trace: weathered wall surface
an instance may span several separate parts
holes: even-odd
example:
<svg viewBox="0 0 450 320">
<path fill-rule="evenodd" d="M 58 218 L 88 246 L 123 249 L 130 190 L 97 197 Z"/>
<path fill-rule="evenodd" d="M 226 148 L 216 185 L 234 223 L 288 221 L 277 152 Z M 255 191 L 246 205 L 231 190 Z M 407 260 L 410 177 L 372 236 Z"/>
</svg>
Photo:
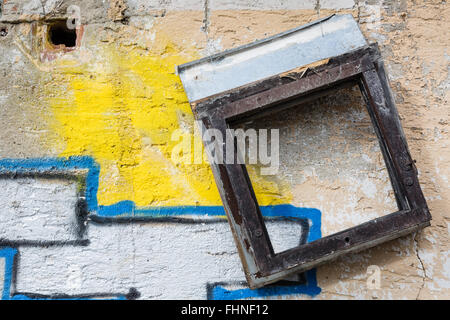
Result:
<svg viewBox="0 0 450 320">
<path fill-rule="evenodd" d="M 148 1 L 139 0 L 75 1 L 2 0 L 0 18 L 0 294 L 3 299 L 72 297 L 237 299 L 241 298 L 338 299 L 450 299 L 449 230 L 450 190 L 447 183 L 450 175 L 449 100 L 449 44 L 450 10 L 446 1 L 312 0 L 270 0 L 248 1 L 218 0 Z M 351 13 L 366 37 L 381 47 L 410 150 L 417 163 L 421 184 L 433 217 L 432 226 L 420 232 L 338 260 L 270 288 L 254 291 L 248 289 L 208 164 L 185 165 L 172 162 L 171 151 L 179 142 L 170 138 L 177 128 L 192 134 L 195 122 L 174 66 L 283 31 L 334 13 Z M 393 194 L 376 139 L 361 98 L 354 88 L 349 88 L 282 115 L 250 124 L 254 128 L 280 128 L 280 172 L 274 176 L 261 176 L 253 166 L 249 170 L 276 252 L 319 238 L 395 210 Z M 54 46 L 49 38 L 49 27 L 59 19 L 76 17 L 80 18 L 75 47 Z M 379 287 L 369 283 L 380 272 Z"/>
</svg>

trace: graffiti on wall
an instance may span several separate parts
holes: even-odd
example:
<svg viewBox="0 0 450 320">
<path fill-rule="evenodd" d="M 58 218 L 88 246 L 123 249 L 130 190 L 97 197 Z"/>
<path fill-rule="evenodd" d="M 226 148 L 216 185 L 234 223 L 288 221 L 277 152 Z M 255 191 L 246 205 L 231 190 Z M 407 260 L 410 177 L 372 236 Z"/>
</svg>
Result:
<svg viewBox="0 0 450 320">
<path fill-rule="evenodd" d="M 128 287 L 128 294 L 123 287 L 123 294 L 111 293 L 110 283 L 113 287 L 115 282 L 92 285 L 97 281 L 98 273 L 82 271 L 84 275 L 78 275 L 87 283 L 85 288 L 69 283 L 70 292 L 78 292 L 104 286 L 105 292 L 84 292 L 70 295 L 60 291 L 56 294 L 47 294 L 20 291 L 22 287 L 27 285 L 26 279 L 20 279 L 25 274 L 32 274 L 36 282 L 36 271 L 49 272 L 57 279 L 64 283 L 65 275 L 56 275 L 68 265 L 72 267 L 71 272 L 88 268 L 90 264 L 96 264 L 96 258 L 110 263 L 108 255 L 118 255 L 118 259 L 128 260 L 131 253 L 135 255 L 136 245 L 123 245 L 123 251 L 114 247 L 116 241 L 127 243 L 151 240 L 156 232 L 161 239 L 170 233 L 181 241 L 180 246 L 186 245 L 186 237 L 191 241 L 190 250 L 183 254 L 177 249 L 177 245 L 170 236 L 161 240 L 167 245 L 166 252 L 152 252 L 151 248 L 145 248 L 140 252 L 141 258 L 150 257 L 141 265 L 134 264 L 128 268 L 131 275 L 134 268 L 140 269 L 153 268 L 152 264 L 164 263 L 164 256 L 176 256 L 177 263 L 183 264 L 185 260 L 193 259 L 191 255 L 200 256 L 205 247 L 209 250 L 215 245 L 223 250 L 217 254 L 206 253 L 213 258 L 198 260 L 197 265 L 213 263 L 216 256 L 229 255 L 228 259 L 217 259 L 221 263 L 226 262 L 215 270 L 206 270 L 210 267 L 206 266 L 204 272 L 211 278 L 200 279 L 195 273 L 190 280 L 204 286 L 203 296 L 212 299 L 235 299 L 278 295 L 301 294 L 316 295 L 321 291 L 317 286 L 314 270 L 289 281 L 266 288 L 254 290 L 247 289 L 242 278 L 239 263 L 224 215 L 223 206 L 184 206 L 135 208 L 132 203 L 123 202 L 108 206 L 99 206 L 96 197 L 98 187 L 99 167 L 91 157 L 73 157 L 69 158 L 17 160 L 5 159 L 0 161 L 0 170 L 3 179 L 14 181 L 21 179 L 70 179 L 76 182 L 77 200 L 73 202 L 72 211 L 65 214 L 74 217 L 71 228 L 69 222 L 59 228 L 53 228 L 52 221 L 38 221 L 43 213 L 38 210 L 33 214 L 35 222 L 34 231 L 11 235 L 14 239 L 1 238 L 2 256 L 5 260 L 3 287 L 3 299 L 17 299 L 40 298 L 54 299 L 63 298 L 98 298 L 102 297 L 131 298 L 139 297 L 140 291 L 133 286 Z M 290 205 L 274 205 L 261 208 L 269 228 L 274 234 L 291 231 L 297 238 L 297 243 L 290 239 L 283 239 L 291 246 L 320 238 L 320 211 L 313 209 L 297 208 Z M 16 223 L 23 224 L 31 214 L 22 210 L 16 205 Z M 230 282 L 226 277 L 221 279 L 222 271 L 227 268 L 236 269 Z M 167 270 L 166 277 L 172 276 L 176 281 L 187 281 L 179 278 L 176 271 Z M 122 277 L 122 272 L 117 274 L 112 270 L 102 270 L 114 277 Z M 127 282 L 133 285 L 137 279 L 117 279 L 123 283 Z M 206 233 L 206 237 L 191 238 L 194 233 Z M 11 207 L 3 213 L 9 214 L 14 206 L 14 199 L 10 198 Z M 140 232 L 126 228 L 130 226 L 140 225 Z M 120 235 L 119 240 L 107 235 L 116 232 Z M 53 261 L 51 266 L 47 265 L 49 257 L 60 261 Z M 203 271 L 192 267 L 190 271 L 194 273 Z M 228 240 L 226 246 L 220 245 L 224 238 Z M 51 195 L 57 197 L 55 190 L 51 189 Z M 81 174 L 84 179 L 73 179 Z M 124 231 L 128 236 L 119 234 Z M 67 234 L 61 236 L 61 230 Z M 216 243 L 210 240 L 216 237 Z M 36 195 L 30 193 L 31 199 Z M 45 206 L 52 202 L 46 201 Z M 51 293 L 53 288 L 47 288 Z M 66 202 L 71 200 L 64 197 Z M 59 286 L 60 290 L 65 286 Z M 274 246 L 278 245 L 276 240 Z"/>
<path fill-rule="evenodd" d="M 208 163 L 185 165 L 171 161 L 171 151 L 178 142 L 172 138 L 172 132 L 181 129 L 194 139 L 194 120 L 178 76 L 174 74 L 175 66 L 198 57 L 194 50 L 181 50 L 166 37 L 158 36 L 158 45 L 150 52 L 130 47 L 106 45 L 98 49 L 97 55 L 86 60 L 65 58 L 49 61 L 51 77 L 44 73 L 40 82 L 46 93 L 43 101 L 51 108 L 47 119 L 49 130 L 42 138 L 49 150 L 59 150 L 59 158 L 7 159 L 0 160 L 0 182 L 6 190 L 3 216 L 0 220 L 0 242 L 3 267 L 3 299 L 81 299 L 187 298 L 230 299 L 303 294 L 314 296 L 320 292 L 314 270 L 263 289 L 251 290 L 246 285 L 240 262 Z M 289 205 L 291 197 L 288 185 L 276 177 L 259 176 L 255 168 L 248 169 L 255 183 L 255 191 L 275 249 L 284 250 L 321 237 L 321 215 L 318 209 L 300 208 Z M 23 194 L 29 194 L 29 199 L 25 202 Z"/>
</svg>

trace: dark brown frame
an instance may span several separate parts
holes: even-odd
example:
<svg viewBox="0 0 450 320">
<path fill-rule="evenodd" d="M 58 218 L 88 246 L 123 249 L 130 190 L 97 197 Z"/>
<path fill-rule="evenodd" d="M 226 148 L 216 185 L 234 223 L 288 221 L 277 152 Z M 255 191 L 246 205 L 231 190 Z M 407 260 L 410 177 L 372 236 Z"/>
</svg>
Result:
<svg viewBox="0 0 450 320">
<path fill-rule="evenodd" d="M 300 246 L 275 254 L 268 235 L 245 165 L 239 164 L 223 164 L 211 163 L 216 183 L 222 199 L 236 244 L 243 264 L 247 280 L 251 288 L 257 288 L 279 280 L 291 274 L 305 271 L 345 253 L 361 250 L 398 237 L 430 225 L 431 217 L 417 177 L 417 170 L 409 152 L 379 50 L 375 43 L 349 53 L 331 58 L 326 64 L 310 69 L 294 70 L 191 103 L 194 114 L 206 128 L 218 129 L 225 136 L 230 123 L 272 112 L 277 112 L 291 106 L 311 100 L 341 86 L 358 84 L 365 99 L 368 111 L 377 135 L 394 191 L 399 211 Z M 222 152 L 226 159 L 226 147 Z"/>
</svg>

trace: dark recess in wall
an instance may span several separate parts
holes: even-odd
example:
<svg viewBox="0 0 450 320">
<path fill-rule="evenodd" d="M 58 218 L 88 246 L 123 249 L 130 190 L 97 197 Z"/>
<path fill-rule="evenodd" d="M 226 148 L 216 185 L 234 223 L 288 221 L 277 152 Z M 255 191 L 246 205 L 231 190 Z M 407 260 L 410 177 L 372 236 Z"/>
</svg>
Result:
<svg viewBox="0 0 450 320">
<path fill-rule="evenodd" d="M 76 29 L 69 29 L 67 25 L 67 20 L 62 20 L 53 23 L 49 25 L 48 32 L 48 38 L 51 44 L 55 45 L 63 45 L 66 47 L 75 47 L 77 38 Z"/>
</svg>

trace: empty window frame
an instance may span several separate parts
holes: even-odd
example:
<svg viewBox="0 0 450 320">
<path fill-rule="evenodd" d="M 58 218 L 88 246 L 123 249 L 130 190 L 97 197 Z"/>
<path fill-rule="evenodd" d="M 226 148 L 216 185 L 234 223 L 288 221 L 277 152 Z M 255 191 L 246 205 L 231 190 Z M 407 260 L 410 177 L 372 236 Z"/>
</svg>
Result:
<svg viewBox="0 0 450 320">
<path fill-rule="evenodd" d="M 367 104 L 367 108 L 377 135 L 396 198 L 399 211 L 390 214 L 323 238 L 279 253 L 274 253 L 245 165 L 241 164 L 211 163 L 215 180 L 225 208 L 245 272 L 247 280 L 251 288 L 257 288 L 282 279 L 294 273 L 302 272 L 346 253 L 362 250 L 415 231 L 430 224 L 431 217 L 417 177 L 417 171 L 409 151 L 389 85 L 382 59 L 377 44 L 371 44 L 348 53 L 330 58 L 327 63 L 319 66 L 281 74 L 259 81 L 192 103 L 192 108 L 197 120 L 207 129 L 217 129 L 225 136 L 230 123 L 244 120 L 256 115 L 277 112 L 315 98 L 347 84 L 358 84 Z M 223 158 L 226 159 L 226 149 L 223 145 Z"/>
</svg>

